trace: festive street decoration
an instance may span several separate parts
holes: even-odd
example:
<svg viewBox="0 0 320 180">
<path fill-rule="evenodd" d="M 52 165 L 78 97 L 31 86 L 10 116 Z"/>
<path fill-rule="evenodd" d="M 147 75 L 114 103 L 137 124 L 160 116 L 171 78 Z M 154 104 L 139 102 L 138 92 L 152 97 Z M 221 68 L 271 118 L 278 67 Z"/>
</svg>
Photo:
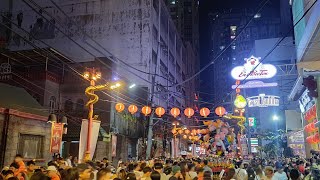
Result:
<svg viewBox="0 0 320 180">
<path fill-rule="evenodd" d="M 158 116 L 159 117 L 160 117 L 165 114 L 165 109 L 162 107 L 157 107 L 155 111 L 155 112 Z"/>
<path fill-rule="evenodd" d="M 305 131 L 309 133 L 316 131 L 317 129 L 315 125 L 315 122 L 312 122 L 310 123 L 304 127 Z"/>
<path fill-rule="evenodd" d="M 180 115 L 180 110 L 177 108 L 172 108 L 170 112 L 173 117 L 175 118 Z"/>
<path fill-rule="evenodd" d="M 237 95 L 235 101 L 234 102 L 234 106 L 239 109 L 242 109 L 246 107 L 247 103 L 246 99 L 241 95 Z"/>
<path fill-rule="evenodd" d="M 151 107 L 147 106 L 144 106 L 142 109 L 142 113 L 146 116 L 148 116 L 151 112 Z"/>
<path fill-rule="evenodd" d="M 194 114 L 194 110 L 191 108 L 186 108 L 184 111 L 185 116 L 188 116 L 186 117 L 191 118 Z"/>
<path fill-rule="evenodd" d="M 128 110 L 131 114 L 135 114 L 138 110 L 137 106 L 135 105 L 129 105 Z"/>
<path fill-rule="evenodd" d="M 204 107 L 205 108 L 201 108 L 200 111 L 200 115 L 206 118 L 210 113 L 210 110 L 208 108 Z"/>
<path fill-rule="evenodd" d="M 304 118 L 306 121 L 310 121 L 316 118 L 316 105 L 314 105 L 307 111 L 306 112 L 304 116 Z"/>
<path fill-rule="evenodd" d="M 222 117 L 226 112 L 225 108 L 221 106 L 220 106 L 215 109 L 215 113 L 220 117 Z"/>
<path fill-rule="evenodd" d="M 121 112 L 125 109 L 125 108 L 124 104 L 121 103 L 117 103 L 115 106 L 116 111 L 120 113 Z"/>
</svg>

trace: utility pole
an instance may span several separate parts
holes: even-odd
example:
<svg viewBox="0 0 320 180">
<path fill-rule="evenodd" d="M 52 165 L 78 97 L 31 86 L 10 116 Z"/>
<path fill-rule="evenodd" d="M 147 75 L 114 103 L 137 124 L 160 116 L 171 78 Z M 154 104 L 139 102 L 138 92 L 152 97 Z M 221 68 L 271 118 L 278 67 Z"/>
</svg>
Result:
<svg viewBox="0 0 320 180">
<path fill-rule="evenodd" d="M 152 110 L 152 112 L 149 118 L 148 132 L 147 141 L 146 159 L 147 161 L 150 158 L 151 154 L 152 141 L 153 133 L 153 124 L 154 110 Z M 151 94 L 151 98 L 150 103 L 151 101 L 151 107 L 153 107 L 154 87 L 155 89 L 155 75 L 152 75 L 152 81 Z M 155 68 L 157 67 L 156 65 Z"/>
</svg>

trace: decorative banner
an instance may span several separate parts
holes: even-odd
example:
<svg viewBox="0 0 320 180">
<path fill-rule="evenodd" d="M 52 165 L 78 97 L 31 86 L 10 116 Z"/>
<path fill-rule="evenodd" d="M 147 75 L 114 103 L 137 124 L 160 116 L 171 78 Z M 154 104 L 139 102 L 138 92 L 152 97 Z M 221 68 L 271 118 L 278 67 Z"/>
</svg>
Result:
<svg viewBox="0 0 320 180">
<path fill-rule="evenodd" d="M 278 83 L 274 82 L 276 83 L 265 83 L 261 81 L 256 80 L 254 81 L 249 81 L 243 84 L 237 85 L 232 85 L 232 89 L 237 89 L 235 88 L 241 89 L 256 88 L 272 87 L 274 87 L 278 86 Z"/>
<path fill-rule="evenodd" d="M 271 95 L 260 94 L 259 96 L 255 96 L 249 97 L 247 99 L 248 107 L 264 107 L 275 106 L 279 106 L 280 102 L 280 98 L 279 96 L 275 96 Z"/>
<path fill-rule="evenodd" d="M 87 138 L 88 128 L 88 121 L 87 119 L 83 119 L 82 122 L 80 135 L 79 148 L 79 162 L 82 162 L 84 155 L 86 151 Z M 90 152 L 91 160 L 93 156 L 95 151 L 96 145 L 98 138 L 100 126 L 100 123 L 102 122 L 95 120 L 94 119 L 92 124 L 91 139 Z"/>
<path fill-rule="evenodd" d="M 116 152 L 117 140 L 117 136 L 114 134 L 112 134 L 112 157 L 116 157 Z"/>
<path fill-rule="evenodd" d="M 248 121 L 249 127 L 252 127 L 256 125 L 256 121 L 255 117 L 248 117 Z"/>
<path fill-rule="evenodd" d="M 63 129 L 63 125 L 62 123 L 58 123 L 52 122 L 51 134 L 50 145 L 50 152 L 53 153 L 60 153 L 60 150 L 62 141 Z"/>
<path fill-rule="evenodd" d="M 310 109 L 315 103 L 315 102 L 312 97 L 311 98 L 308 94 L 309 91 L 306 89 L 303 93 L 299 99 L 299 103 L 301 112 L 304 113 Z"/>
<path fill-rule="evenodd" d="M 290 132 L 289 131 L 287 140 L 288 146 L 289 147 L 291 147 L 293 151 L 293 154 L 297 156 L 297 155 L 305 158 L 306 156 L 305 146 L 304 133 L 303 131 L 296 131 L 294 132 Z"/>
<path fill-rule="evenodd" d="M 277 72 L 277 70 L 275 66 L 270 64 L 264 64 L 260 63 L 260 59 L 262 58 L 257 58 L 253 56 L 249 57 L 251 58 L 245 59 L 246 63 L 242 66 L 238 66 L 232 69 L 231 74 L 232 77 L 237 80 L 241 80 L 248 79 L 246 80 L 255 79 L 267 79 L 271 78 L 275 76 Z"/>
</svg>

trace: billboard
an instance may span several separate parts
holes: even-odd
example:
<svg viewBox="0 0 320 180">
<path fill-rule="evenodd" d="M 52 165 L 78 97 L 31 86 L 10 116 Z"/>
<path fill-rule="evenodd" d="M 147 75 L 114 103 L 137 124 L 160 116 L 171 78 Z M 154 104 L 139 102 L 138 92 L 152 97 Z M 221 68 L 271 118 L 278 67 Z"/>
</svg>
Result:
<svg viewBox="0 0 320 180">
<path fill-rule="evenodd" d="M 245 59 L 246 63 L 242 66 L 238 66 L 232 69 L 231 74 L 232 77 L 237 80 L 243 80 L 248 79 L 246 80 L 259 79 L 267 79 L 271 78 L 275 76 L 277 72 L 277 70 L 275 66 L 270 64 L 262 64 L 260 61 L 261 58 L 257 58 L 253 56 L 252 56 L 249 58 Z"/>
</svg>

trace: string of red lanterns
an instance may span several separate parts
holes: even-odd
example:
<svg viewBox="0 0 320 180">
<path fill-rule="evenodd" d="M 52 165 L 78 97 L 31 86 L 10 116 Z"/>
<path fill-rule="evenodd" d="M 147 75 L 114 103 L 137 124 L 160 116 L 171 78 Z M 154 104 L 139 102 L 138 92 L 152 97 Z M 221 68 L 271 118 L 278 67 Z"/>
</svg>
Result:
<svg viewBox="0 0 320 180">
<path fill-rule="evenodd" d="M 201 108 L 199 112 L 201 116 L 205 118 L 209 116 L 211 112 L 209 108 L 204 107 L 202 108 Z M 195 110 L 193 108 L 189 107 L 184 110 L 184 115 L 189 118 L 190 118 L 195 114 Z M 221 117 L 226 113 L 226 111 L 224 107 L 223 107 L 220 106 L 215 109 L 215 114 Z M 179 108 L 175 107 L 170 110 L 170 114 L 175 118 L 180 115 L 181 112 Z M 144 106 L 143 108 L 142 106 L 141 112 L 146 116 L 150 115 L 152 111 L 152 108 L 148 106 Z M 165 114 L 166 110 L 162 107 L 157 107 L 155 110 L 155 114 L 161 117 Z M 120 113 L 120 112 L 124 111 L 125 107 L 126 106 L 122 103 L 116 103 L 115 107 L 116 111 Z M 129 105 L 128 108 L 128 112 L 131 112 L 129 113 L 134 114 L 138 112 L 138 107 L 135 105 Z"/>
</svg>

